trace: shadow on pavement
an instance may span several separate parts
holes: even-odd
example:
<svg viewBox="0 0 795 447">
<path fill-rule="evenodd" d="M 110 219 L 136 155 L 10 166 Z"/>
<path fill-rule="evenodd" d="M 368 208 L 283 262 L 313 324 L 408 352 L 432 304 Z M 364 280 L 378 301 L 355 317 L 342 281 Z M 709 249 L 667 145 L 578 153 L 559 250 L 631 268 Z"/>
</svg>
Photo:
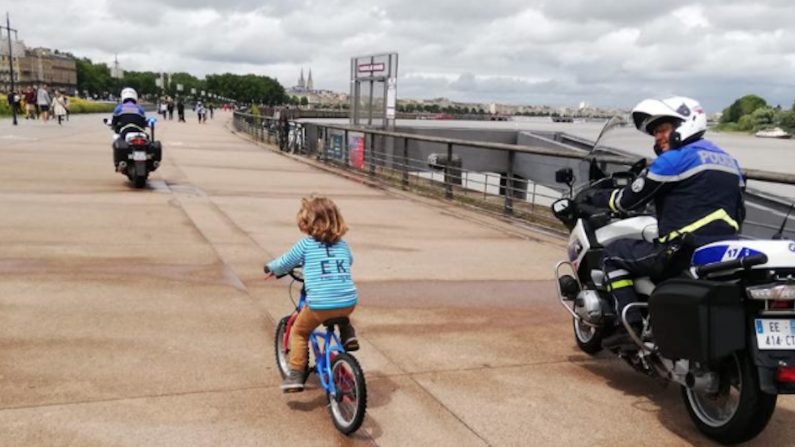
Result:
<svg viewBox="0 0 795 447">
<path fill-rule="evenodd" d="M 656 380 L 642 375 L 632 370 L 630 366 L 620 362 L 600 362 L 580 363 L 579 365 L 594 374 L 606 379 L 605 385 L 637 399 L 631 404 L 636 410 L 649 413 L 655 413 L 661 425 L 672 433 L 691 444 L 698 446 L 713 446 L 720 445 L 710 440 L 700 433 L 691 420 L 682 401 L 679 385 L 670 382 L 667 386 Z M 788 396 L 779 396 L 779 403 L 769 424 L 758 437 L 742 445 L 757 446 L 791 446 L 795 437 L 795 427 L 792 423 L 795 418 L 795 412 L 787 408 L 782 408 L 781 402 Z"/>
</svg>

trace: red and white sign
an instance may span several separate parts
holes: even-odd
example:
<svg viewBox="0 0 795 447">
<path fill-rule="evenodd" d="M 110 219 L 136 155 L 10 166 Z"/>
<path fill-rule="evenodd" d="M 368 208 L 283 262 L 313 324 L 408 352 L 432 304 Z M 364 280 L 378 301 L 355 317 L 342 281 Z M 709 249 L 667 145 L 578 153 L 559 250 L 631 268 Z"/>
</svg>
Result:
<svg viewBox="0 0 795 447">
<path fill-rule="evenodd" d="M 362 64 L 358 65 L 357 70 L 358 68 L 358 72 L 377 72 L 384 71 L 385 69 L 385 64 L 383 63 L 375 63 L 373 64 Z"/>
</svg>

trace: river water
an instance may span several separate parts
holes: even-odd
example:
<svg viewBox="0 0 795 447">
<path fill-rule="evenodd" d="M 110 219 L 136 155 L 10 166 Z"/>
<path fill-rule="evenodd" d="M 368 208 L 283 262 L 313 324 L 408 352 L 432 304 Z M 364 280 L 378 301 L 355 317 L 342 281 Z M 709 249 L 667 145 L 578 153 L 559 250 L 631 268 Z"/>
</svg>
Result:
<svg viewBox="0 0 795 447">
<path fill-rule="evenodd" d="M 786 173 L 795 173 L 795 140 L 758 138 L 748 134 L 718 132 L 708 130 L 706 137 L 727 151 L 739 161 L 742 167 Z M 550 118 L 532 117 L 513 117 L 513 121 L 466 121 L 444 120 L 399 120 L 397 125 L 402 126 L 437 128 L 466 128 L 501 129 L 521 131 L 559 131 L 578 136 L 592 141 L 596 139 L 603 127 L 605 121 L 576 121 L 572 123 L 554 123 Z M 652 137 L 641 133 L 630 125 L 612 129 L 602 138 L 600 145 L 620 149 L 644 157 L 654 157 Z M 795 198 L 795 186 L 752 181 L 748 186 L 754 189 L 770 192 L 783 197 Z"/>
</svg>

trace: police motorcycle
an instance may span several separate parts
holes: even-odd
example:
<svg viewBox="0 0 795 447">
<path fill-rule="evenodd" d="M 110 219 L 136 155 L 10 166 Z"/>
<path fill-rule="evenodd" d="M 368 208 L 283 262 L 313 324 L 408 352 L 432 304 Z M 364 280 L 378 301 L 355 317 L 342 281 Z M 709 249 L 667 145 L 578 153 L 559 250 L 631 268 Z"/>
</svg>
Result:
<svg viewBox="0 0 795 447">
<path fill-rule="evenodd" d="M 681 386 L 681 397 L 692 421 L 702 433 L 720 443 L 730 444 L 750 440 L 765 428 L 775 409 L 778 394 L 795 394 L 795 242 L 781 239 L 757 240 L 740 239 L 715 242 L 690 251 L 675 246 L 660 258 L 663 264 L 654 278 L 637 278 L 634 283 L 640 302 L 630 304 L 621 315 L 616 315 L 602 265 L 602 248 L 618 239 L 655 240 L 658 236 L 656 217 L 643 213 L 619 215 L 584 204 L 586 191 L 597 188 L 617 188 L 629 185 L 646 164 L 644 159 L 626 172 L 604 173 L 592 160 L 589 184 L 573 195 L 573 171 L 567 167 L 556 172 L 556 181 L 569 185 L 569 196 L 553 203 L 552 212 L 569 230 L 568 259 L 557 264 L 555 271 L 560 302 L 572 316 L 574 337 L 579 348 L 586 353 L 595 354 L 606 347 L 630 364 L 633 368 L 666 384 L 672 382 Z M 618 323 L 625 327 L 634 343 L 631 347 L 603 346 L 603 339 L 613 332 Z M 639 334 L 626 320 L 627 310 L 639 308 L 643 316 L 643 329 Z"/>
<path fill-rule="evenodd" d="M 148 133 L 143 129 L 132 132 L 126 132 L 123 139 L 119 134 L 114 134 L 113 147 L 114 163 L 116 171 L 126 176 L 135 188 L 143 188 L 146 184 L 149 174 L 157 170 L 162 160 L 162 146 L 160 141 L 155 140 L 155 130 L 156 118 L 150 116 L 147 120 Z M 104 118 L 102 122 L 111 127 L 111 120 Z"/>
</svg>

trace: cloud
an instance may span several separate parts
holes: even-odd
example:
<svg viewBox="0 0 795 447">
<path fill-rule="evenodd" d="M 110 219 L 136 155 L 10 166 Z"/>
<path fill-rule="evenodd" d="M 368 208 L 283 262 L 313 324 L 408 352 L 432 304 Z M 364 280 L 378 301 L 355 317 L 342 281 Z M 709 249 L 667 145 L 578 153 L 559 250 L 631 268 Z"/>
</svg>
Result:
<svg viewBox="0 0 795 447">
<path fill-rule="evenodd" d="M 9 10 L 14 25 L 28 45 L 55 48 L 111 64 L 115 53 L 126 69 L 161 71 L 186 71 L 198 74 L 232 72 L 274 75 L 285 86 L 294 85 L 300 69 L 312 69 L 316 87 L 344 91 L 349 89 L 349 61 L 352 56 L 389 51 L 400 53 L 399 97 L 427 98 L 445 96 L 457 101 L 469 101 L 572 105 L 584 100 L 594 105 L 630 107 L 644 97 L 683 93 L 700 99 L 710 111 L 724 108 L 740 95 L 758 93 L 773 103 L 792 104 L 795 70 L 795 4 L 789 0 L 761 0 L 753 3 L 737 0 L 667 1 L 663 6 L 655 0 L 602 0 L 491 0 L 487 4 L 446 0 L 296 0 L 138 0 L 132 3 L 109 0 L 0 0 L 0 11 Z"/>
</svg>

